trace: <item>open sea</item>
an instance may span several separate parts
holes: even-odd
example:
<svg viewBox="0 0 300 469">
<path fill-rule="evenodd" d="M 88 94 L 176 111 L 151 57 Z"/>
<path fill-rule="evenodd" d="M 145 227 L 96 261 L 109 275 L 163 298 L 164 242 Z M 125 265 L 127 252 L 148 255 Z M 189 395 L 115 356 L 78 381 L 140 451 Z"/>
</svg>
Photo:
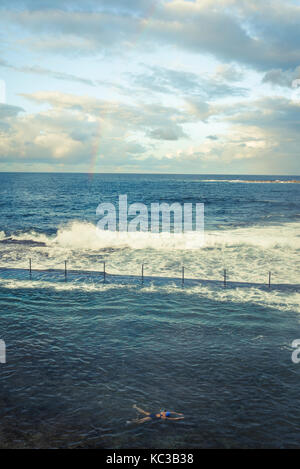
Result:
<svg viewBox="0 0 300 469">
<path fill-rule="evenodd" d="M 0 448 L 9 448 L 295 448 L 300 447 L 300 365 L 292 361 L 293 341 L 300 338 L 300 176 L 259 176 L 87 174 L 0 173 L 0 339 L 6 342 L 6 363 L 0 364 Z M 174 234 L 96 232 L 98 203 L 110 202 L 116 205 L 120 194 L 128 194 L 128 203 L 141 202 L 149 206 L 154 202 L 205 203 L 205 243 L 199 246 L 199 232 L 178 236 Z M 133 404 L 151 412 L 166 409 L 185 413 L 185 420 L 173 422 L 154 421 L 140 426 L 131 422 L 138 416 Z M 224 268 L 227 274 L 227 287 L 223 283 Z M 181 278 L 183 264 L 185 276 L 184 285 Z M 68 271 L 66 279 L 64 272 L 65 260 Z M 144 263 L 144 282 L 140 277 Z M 33 264 L 29 275 L 29 258 Z"/>
</svg>

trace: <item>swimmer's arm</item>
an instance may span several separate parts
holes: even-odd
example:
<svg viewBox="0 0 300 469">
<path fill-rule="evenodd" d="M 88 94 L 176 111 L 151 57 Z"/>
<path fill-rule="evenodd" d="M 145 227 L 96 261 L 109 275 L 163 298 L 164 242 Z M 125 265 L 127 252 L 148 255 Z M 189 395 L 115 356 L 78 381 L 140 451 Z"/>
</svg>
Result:
<svg viewBox="0 0 300 469">
<path fill-rule="evenodd" d="M 182 417 L 165 417 L 169 420 L 180 420 L 184 419 L 184 416 L 180 416 Z"/>
</svg>

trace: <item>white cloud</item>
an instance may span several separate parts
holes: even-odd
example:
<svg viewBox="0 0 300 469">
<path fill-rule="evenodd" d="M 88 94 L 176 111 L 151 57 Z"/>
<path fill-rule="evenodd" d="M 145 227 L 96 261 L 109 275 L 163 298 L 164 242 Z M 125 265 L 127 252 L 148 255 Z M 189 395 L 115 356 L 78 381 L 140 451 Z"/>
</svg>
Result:
<svg viewBox="0 0 300 469">
<path fill-rule="evenodd" d="M 95 86 L 96 83 L 92 80 L 74 75 L 68 73 L 55 71 L 37 66 L 19 66 L 13 65 L 2 59 L 0 59 L 0 67 L 8 68 L 18 72 L 29 74 L 35 74 L 45 76 L 49 78 L 54 78 L 58 80 L 62 80 L 66 81 L 75 82 L 83 84 L 90 86 Z"/>
<path fill-rule="evenodd" d="M 35 114 L 20 114 L 21 108 L 0 106 L 0 115 L 7 126 L 1 127 L 0 154 L 0 162 L 16 161 L 59 164 L 66 168 L 87 168 L 94 158 L 99 158 L 99 169 L 108 170 L 114 166 L 120 170 L 167 170 L 188 172 L 188 168 L 200 170 L 212 168 L 215 164 L 219 168 L 227 167 L 234 168 L 249 161 L 264 163 L 264 167 L 283 167 L 288 160 L 290 168 L 294 170 L 298 157 L 300 110 L 300 103 L 281 98 L 263 98 L 247 103 L 213 105 L 203 102 L 187 102 L 185 109 L 180 110 L 160 105 L 139 104 L 140 106 L 129 106 L 121 103 L 98 100 L 89 97 L 43 91 L 28 95 L 27 98 L 41 104 L 48 103 L 51 109 Z M 209 123 L 211 119 L 228 123 L 229 129 L 211 139 L 211 133 L 199 143 L 188 140 L 183 128 L 184 124 L 205 121 Z M 162 142 L 166 144 L 157 148 L 155 142 Z M 176 147 L 172 146 L 171 142 L 176 142 Z"/>
</svg>

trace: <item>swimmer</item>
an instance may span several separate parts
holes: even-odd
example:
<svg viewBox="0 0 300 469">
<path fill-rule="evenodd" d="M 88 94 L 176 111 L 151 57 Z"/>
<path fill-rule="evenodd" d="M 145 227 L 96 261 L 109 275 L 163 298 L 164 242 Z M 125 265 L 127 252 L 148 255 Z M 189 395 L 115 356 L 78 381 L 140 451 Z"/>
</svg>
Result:
<svg viewBox="0 0 300 469">
<path fill-rule="evenodd" d="M 184 415 L 182 413 L 166 411 L 167 410 L 161 411 L 158 413 L 153 413 L 147 412 L 142 409 L 138 407 L 134 404 L 133 407 L 134 408 L 139 412 L 144 415 L 146 416 L 144 418 L 138 419 L 133 420 L 133 422 L 138 423 L 142 423 L 153 420 L 157 420 L 161 419 L 162 420 L 180 420 L 184 419 Z"/>
</svg>

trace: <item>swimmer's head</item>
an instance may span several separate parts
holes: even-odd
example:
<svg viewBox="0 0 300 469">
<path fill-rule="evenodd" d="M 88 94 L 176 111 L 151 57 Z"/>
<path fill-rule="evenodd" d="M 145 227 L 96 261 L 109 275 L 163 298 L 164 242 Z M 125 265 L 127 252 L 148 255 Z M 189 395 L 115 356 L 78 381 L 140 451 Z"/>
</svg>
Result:
<svg viewBox="0 0 300 469">
<path fill-rule="evenodd" d="M 163 409 L 160 413 L 161 417 L 166 418 L 164 417 L 168 417 L 170 416 L 170 412 L 169 412 L 164 409 L 164 411 Z"/>
</svg>

